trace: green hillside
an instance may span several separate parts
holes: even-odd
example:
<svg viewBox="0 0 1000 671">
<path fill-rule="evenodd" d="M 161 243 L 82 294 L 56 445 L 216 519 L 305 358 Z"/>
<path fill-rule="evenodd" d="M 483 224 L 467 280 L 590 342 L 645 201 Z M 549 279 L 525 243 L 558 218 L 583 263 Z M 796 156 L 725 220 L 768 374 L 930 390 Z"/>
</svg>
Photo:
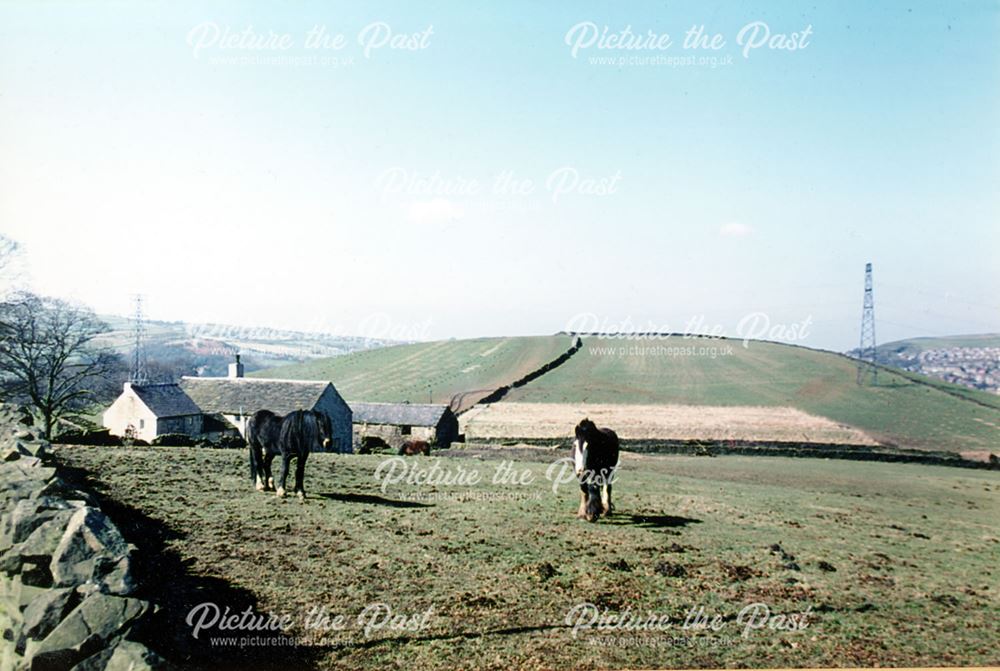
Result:
<svg viewBox="0 0 1000 671">
<path fill-rule="evenodd" d="M 744 349 L 741 341 L 673 338 L 632 341 L 594 337 L 584 338 L 584 347 L 567 363 L 522 388 L 513 390 L 504 400 L 519 402 L 579 402 L 641 404 L 678 403 L 684 404 L 789 406 L 861 429 L 885 444 L 943 450 L 1000 450 L 1000 397 L 963 388 L 914 374 L 881 370 L 878 387 L 857 386 L 855 362 L 835 353 L 767 342 L 752 342 Z M 694 354 L 671 355 L 666 348 L 695 347 Z M 628 351 L 629 347 L 651 348 L 644 352 Z"/>
<path fill-rule="evenodd" d="M 839 354 L 767 342 L 752 342 L 745 349 L 740 341 L 674 338 L 631 341 L 608 338 L 584 337 L 584 347 L 567 362 L 525 386 L 512 390 L 503 400 L 518 402 L 588 402 L 592 403 L 789 406 L 861 429 L 886 445 L 951 451 L 988 450 L 1000 453 L 1000 397 L 935 380 L 906 371 L 881 370 L 878 387 L 857 386 L 855 362 Z M 389 347 L 255 372 L 262 377 L 332 380 L 345 397 L 352 400 L 447 403 L 463 392 L 462 410 L 492 390 L 515 380 L 562 354 L 572 344 L 569 336 L 552 336 L 441 341 Z M 708 348 L 695 354 L 673 355 L 664 348 Z M 654 348 L 645 352 L 621 351 L 622 347 Z"/>
<path fill-rule="evenodd" d="M 255 372 L 254 376 L 293 379 L 332 380 L 345 399 L 375 402 L 422 402 L 449 403 L 457 395 L 463 395 L 460 407 L 465 408 L 492 391 L 521 377 L 563 354 L 573 344 L 570 336 L 538 336 L 440 341 L 388 347 Z"/>
</svg>

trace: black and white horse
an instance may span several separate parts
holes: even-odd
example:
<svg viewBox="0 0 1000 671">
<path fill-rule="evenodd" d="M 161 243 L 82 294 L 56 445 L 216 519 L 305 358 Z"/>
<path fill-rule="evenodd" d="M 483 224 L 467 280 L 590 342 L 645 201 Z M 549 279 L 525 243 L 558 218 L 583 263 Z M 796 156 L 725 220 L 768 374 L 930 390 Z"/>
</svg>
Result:
<svg viewBox="0 0 1000 671">
<path fill-rule="evenodd" d="M 296 465 L 294 493 L 304 499 L 304 474 L 305 464 L 310 452 L 328 448 L 331 443 L 332 429 L 330 419 L 325 413 L 307 410 L 296 410 L 283 418 L 265 409 L 253 414 L 247 425 L 247 441 L 249 445 L 252 476 L 257 490 L 275 488 L 275 483 L 271 475 L 271 463 L 276 455 L 281 454 L 282 464 L 276 488 L 276 495 L 284 498 L 288 472 L 291 460 L 295 459 Z"/>
<path fill-rule="evenodd" d="M 615 432 L 607 428 L 599 428 L 586 417 L 576 426 L 573 452 L 574 458 L 574 470 L 580 483 L 581 497 L 577 517 L 592 522 L 603 516 L 611 514 L 613 510 L 611 498 L 613 481 L 619 461 L 619 440 Z"/>
</svg>

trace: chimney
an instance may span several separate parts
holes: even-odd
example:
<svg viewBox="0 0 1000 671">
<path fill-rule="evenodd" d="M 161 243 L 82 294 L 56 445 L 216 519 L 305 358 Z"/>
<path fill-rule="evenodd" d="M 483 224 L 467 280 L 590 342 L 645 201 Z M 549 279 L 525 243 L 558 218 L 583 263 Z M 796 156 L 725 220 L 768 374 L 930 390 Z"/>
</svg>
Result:
<svg viewBox="0 0 1000 671">
<path fill-rule="evenodd" d="M 240 360 L 240 354 L 235 354 L 235 363 L 230 363 L 228 367 L 228 378 L 244 378 L 244 367 Z"/>
</svg>

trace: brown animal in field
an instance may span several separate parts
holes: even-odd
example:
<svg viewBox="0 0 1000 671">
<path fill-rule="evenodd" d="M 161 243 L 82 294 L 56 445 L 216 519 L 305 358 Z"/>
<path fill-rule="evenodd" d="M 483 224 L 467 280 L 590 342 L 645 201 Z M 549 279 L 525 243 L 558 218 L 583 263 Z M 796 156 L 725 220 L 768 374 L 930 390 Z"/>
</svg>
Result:
<svg viewBox="0 0 1000 671">
<path fill-rule="evenodd" d="M 428 442 L 423 440 L 410 440 L 403 443 L 398 452 L 399 455 L 410 456 L 420 454 L 427 456 L 430 456 L 430 446 Z"/>
</svg>

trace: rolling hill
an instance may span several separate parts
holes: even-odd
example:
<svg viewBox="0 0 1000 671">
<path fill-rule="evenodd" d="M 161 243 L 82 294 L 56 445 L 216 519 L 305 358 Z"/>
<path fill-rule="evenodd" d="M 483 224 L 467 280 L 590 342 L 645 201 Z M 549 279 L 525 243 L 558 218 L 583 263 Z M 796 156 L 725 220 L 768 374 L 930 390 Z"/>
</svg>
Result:
<svg viewBox="0 0 1000 671">
<path fill-rule="evenodd" d="M 790 407 L 860 429 L 883 444 L 937 450 L 1000 450 L 1000 397 L 912 374 L 882 368 L 878 387 L 856 385 L 856 362 L 840 354 L 771 342 L 753 341 L 744 349 L 742 341 L 674 338 L 634 341 L 590 337 L 584 339 L 584 347 L 571 361 L 523 388 L 512 390 L 505 401 L 560 403 L 568 402 Z M 670 348 L 694 347 L 694 354 L 670 354 Z M 628 347 L 647 347 L 651 350 L 629 354 Z"/>
<path fill-rule="evenodd" d="M 573 340 L 568 336 L 553 336 L 490 338 L 442 341 L 385 347 L 347 355 L 258 371 L 251 376 L 333 381 L 346 399 L 376 402 L 412 402 L 453 403 L 461 411 L 500 387 L 520 378 L 562 355 L 571 347 Z"/>
<path fill-rule="evenodd" d="M 1000 334 L 975 334 L 971 335 L 962 335 L 938 337 L 920 337 L 880 344 L 877 349 L 880 355 L 884 353 L 908 351 L 916 353 L 929 349 L 964 348 L 977 348 L 981 347 L 1000 348 Z"/>
<path fill-rule="evenodd" d="M 247 371 L 335 356 L 361 350 L 398 343 L 393 341 L 262 328 L 225 325 L 145 320 L 144 348 L 150 364 L 169 369 L 163 372 L 166 376 L 183 374 L 213 376 L 224 375 L 235 353 L 239 352 Z M 101 318 L 110 328 L 98 337 L 97 343 L 130 357 L 134 347 L 133 323 L 129 318 L 102 314 Z"/>
<path fill-rule="evenodd" d="M 1000 398 L 904 371 L 880 370 L 878 387 L 856 385 L 856 363 L 842 354 L 756 340 L 744 348 L 741 341 L 670 338 L 630 341 L 585 335 L 583 348 L 564 363 L 529 383 L 509 390 L 502 402 L 765 407 L 790 408 L 857 429 L 886 446 L 954 451 L 1000 451 Z M 257 372 L 257 376 L 332 380 L 347 399 L 373 401 L 449 402 L 454 395 L 471 391 L 461 409 L 495 388 L 508 384 L 562 354 L 571 343 L 568 336 L 458 340 L 395 346 Z"/>
</svg>

